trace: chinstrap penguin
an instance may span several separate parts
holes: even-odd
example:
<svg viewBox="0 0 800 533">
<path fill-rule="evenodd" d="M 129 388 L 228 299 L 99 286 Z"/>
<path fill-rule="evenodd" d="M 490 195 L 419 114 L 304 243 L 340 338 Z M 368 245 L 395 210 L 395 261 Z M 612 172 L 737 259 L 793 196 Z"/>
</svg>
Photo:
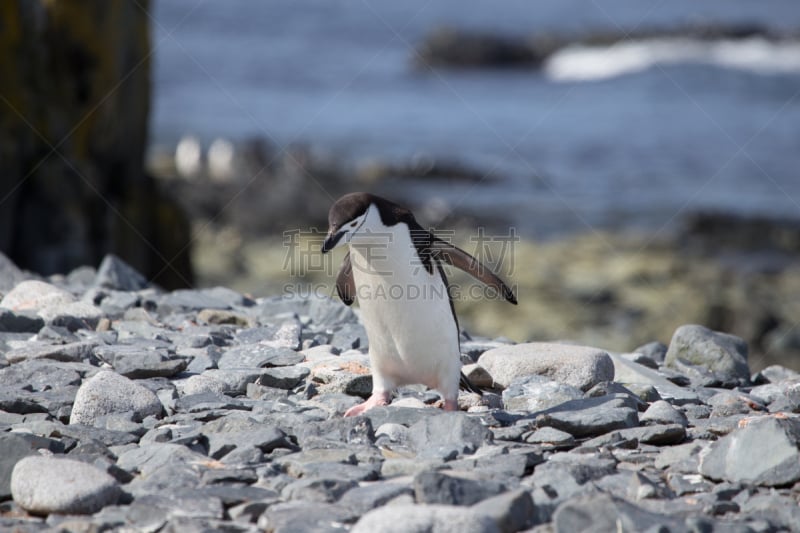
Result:
<svg viewBox="0 0 800 533">
<path fill-rule="evenodd" d="M 388 404 L 395 387 L 420 383 L 438 391 L 444 399 L 444 410 L 457 410 L 459 383 L 470 385 L 461 372 L 458 324 L 442 264 L 446 263 L 461 269 L 491 287 L 499 296 L 513 304 L 517 303 L 511 288 L 474 257 L 422 228 L 409 210 L 380 197 L 366 193 L 351 193 L 340 198 L 329 210 L 329 230 L 322 246 L 322 254 L 342 244 L 349 243 L 349 252 L 345 256 L 336 280 L 337 292 L 345 304 L 350 305 L 358 298 L 369 343 L 369 352 L 373 381 L 372 395 L 367 401 L 349 409 L 344 416 L 355 416 L 375 406 Z"/>
</svg>

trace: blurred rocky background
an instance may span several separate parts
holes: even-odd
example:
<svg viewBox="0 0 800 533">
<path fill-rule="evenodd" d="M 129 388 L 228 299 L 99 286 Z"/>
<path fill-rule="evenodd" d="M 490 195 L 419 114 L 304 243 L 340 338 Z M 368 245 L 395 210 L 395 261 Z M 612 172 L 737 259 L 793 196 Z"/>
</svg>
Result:
<svg viewBox="0 0 800 533">
<path fill-rule="evenodd" d="M 331 295 L 341 253 L 323 257 L 318 253 L 329 205 L 342 193 L 367 189 L 411 206 L 423 224 L 433 226 L 502 273 L 518 290 L 520 306 L 512 307 L 469 293 L 470 281 L 454 272 L 452 281 L 464 290 L 456 305 L 467 332 L 525 340 L 571 340 L 623 351 L 660 350 L 680 324 L 695 323 L 741 336 L 749 342 L 753 371 L 775 362 L 800 370 L 800 191 L 797 125 L 800 121 L 800 11 L 791 0 L 770 0 L 768 8 L 741 0 L 697 3 L 685 0 L 654 6 L 631 0 L 599 5 L 574 0 L 504 3 L 503 10 L 487 0 L 463 9 L 458 0 L 323 4 L 306 0 L 202 2 L 192 0 L 75 2 L 5 2 L 0 23 L 0 68 L 18 74 L 0 78 L 0 147 L 3 171 L 0 249 L 21 266 L 45 275 L 99 262 L 105 251 L 114 251 L 164 287 L 224 285 L 256 296 L 313 292 Z"/>
</svg>

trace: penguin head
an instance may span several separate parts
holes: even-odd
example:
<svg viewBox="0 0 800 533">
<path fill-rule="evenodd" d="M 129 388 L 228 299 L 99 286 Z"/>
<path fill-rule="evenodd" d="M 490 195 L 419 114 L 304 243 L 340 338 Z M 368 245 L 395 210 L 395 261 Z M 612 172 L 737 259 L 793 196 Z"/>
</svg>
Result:
<svg viewBox="0 0 800 533">
<path fill-rule="evenodd" d="M 329 229 L 325 240 L 322 246 L 322 253 L 326 253 L 342 243 L 350 243 L 354 237 L 358 237 L 359 242 L 385 243 L 387 239 L 387 229 L 399 223 L 404 223 L 411 227 L 417 225 L 412 213 L 406 208 L 378 196 L 362 192 L 358 192 L 345 195 L 335 202 L 329 212 Z"/>
<path fill-rule="evenodd" d="M 366 225 L 371 209 L 376 209 L 375 204 L 376 197 L 367 193 L 351 193 L 342 197 L 334 203 L 329 212 L 329 229 L 322 246 L 322 253 L 326 253 L 342 243 L 347 243 Z"/>
</svg>

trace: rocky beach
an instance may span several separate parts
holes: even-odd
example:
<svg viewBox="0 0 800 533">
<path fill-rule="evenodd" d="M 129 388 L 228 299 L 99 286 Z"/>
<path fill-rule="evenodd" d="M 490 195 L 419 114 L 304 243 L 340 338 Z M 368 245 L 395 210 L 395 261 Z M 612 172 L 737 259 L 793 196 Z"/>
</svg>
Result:
<svg viewBox="0 0 800 533">
<path fill-rule="evenodd" d="M 162 291 L 118 258 L 108 255 L 100 265 L 45 278 L 23 272 L 3 257 L 0 270 L 0 500 L 0 528 L 11 531 L 389 531 L 478 532 L 669 531 L 758 532 L 795 530 L 800 520 L 800 419 L 800 374 L 775 364 L 753 373 L 748 363 L 748 344 L 738 337 L 689 324 L 677 328 L 668 344 L 648 343 L 627 354 L 561 342 L 512 343 L 506 339 L 462 336 L 463 369 L 486 393 L 460 395 L 461 412 L 446 413 L 435 407 L 439 395 L 419 387 L 402 388 L 392 404 L 350 419 L 341 414 L 371 391 L 367 339 L 356 311 L 326 297 L 250 297 L 224 287 Z"/>
</svg>

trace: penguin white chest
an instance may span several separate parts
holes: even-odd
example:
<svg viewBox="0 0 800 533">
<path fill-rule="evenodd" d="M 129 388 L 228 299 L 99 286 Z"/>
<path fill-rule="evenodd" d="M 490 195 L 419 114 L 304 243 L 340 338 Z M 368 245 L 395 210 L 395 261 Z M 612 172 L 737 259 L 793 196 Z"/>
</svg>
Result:
<svg viewBox="0 0 800 533">
<path fill-rule="evenodd" d="M 369 342 L 375 389 L 390 390 L 398 385 L 422 383 L 447 395 L 457 395 L 460 364 L 458 329 L 451 307 L 446 284 L 435 265 L 432 273 L 427 270 L 417 253 L 407 224 L 398 223 L 353 240 L 350 244 L 352 266 L 357 296 Z"/>
</svg>

